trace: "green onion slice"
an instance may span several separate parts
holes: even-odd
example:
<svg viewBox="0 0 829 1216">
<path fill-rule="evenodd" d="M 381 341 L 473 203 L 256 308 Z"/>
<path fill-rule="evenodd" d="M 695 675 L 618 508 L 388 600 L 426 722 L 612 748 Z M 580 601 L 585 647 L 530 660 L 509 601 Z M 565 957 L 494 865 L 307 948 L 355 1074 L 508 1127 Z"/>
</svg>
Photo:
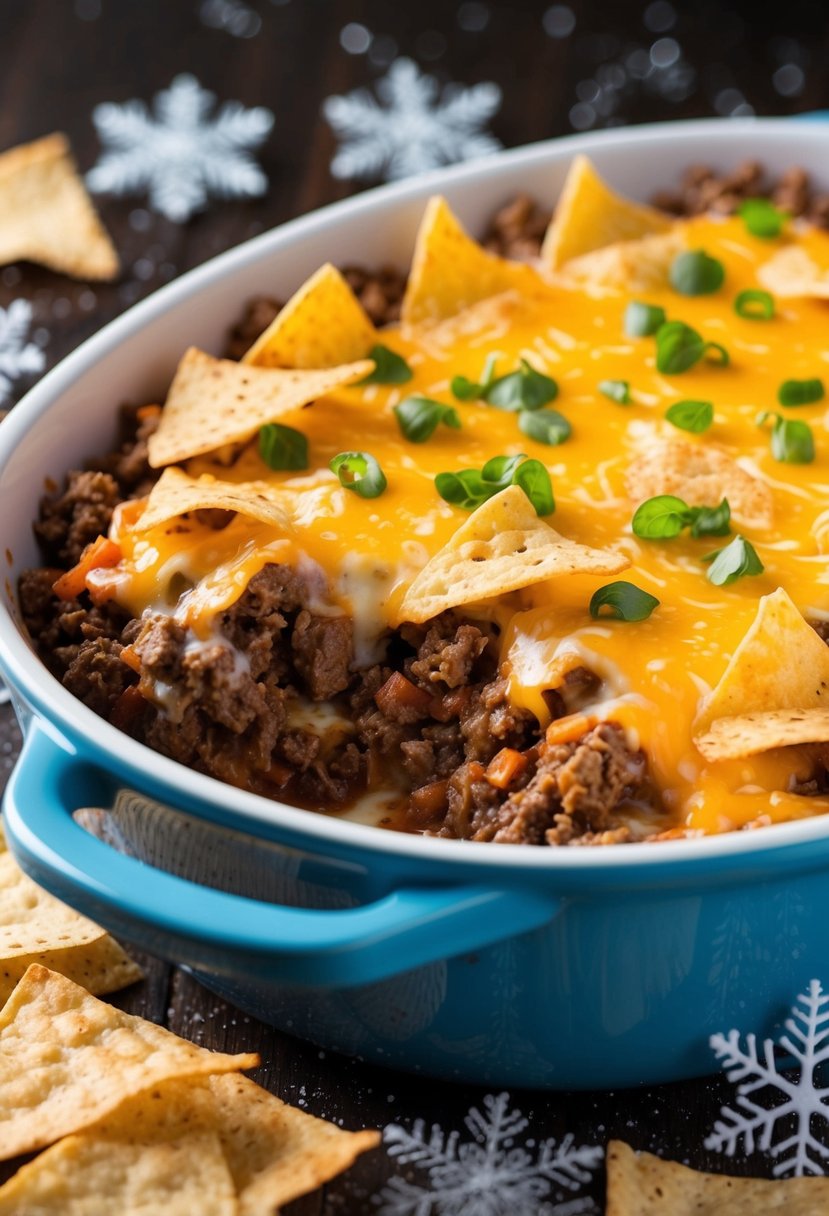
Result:
<svg viewBox="0 0 829 1216">
<path fill-rule="evenodd" d="M 744 319 L 753 320 L 771 320 L 775 314 L 775 304 L 773 296 L 769 292 L 758 289 L 747 289 L 738 294 L 734 302 L 734 312 Z"/>
<path fill-rule="evenodd" d="M 664 308 L 647 304 L 639 301 L 631 301 L 627 306 L 624 316 L 624 331 L 627 336 L 634 337 L 650 336 L 657 332 L 666 321 L 666 314 Z"/>
<path fill-rule="evenodd" d="M 779 387 L 777 396 L 780 404 L 789 407 L 796 407 L 815 403 L 823 399 L 825 395 L 825 388 L 822 380 L 818 378 L 798 380 L 791 379 L 784 382 Z"/>
<path fill-rule="evenodd" d="M 551 409 L 542 409 L 535 411 L 522 410 L 518 414 L 518 426 L 522 433 L 538 442 L 546 445 L 553 446 L 563 443 L 570 437 L 572 430 L 569 421 L 556 411 Z"/>
<path fill-rule="evenodd" d="M 600 382 L 597 389 L 606 397 L 620 404 L 626 405 L 631 403 L 630 388 L 629 382 L 624 380 L 614 380 L 608 379 Z"/>
<path fill-rule="evenodd" d="M 707 573 L 708 580 L 713 584 L 719 586 L 726 586 L 745 576 L 755 576 L 764 572 L 764 566 L 753 546 L 742 535 L 737 535 L 727 546 L 703 557 L 703 561 L 710 563 Z"/>
<path fill-rule="evenodd" d="M 367 356 L 374 361 L 375 367 L 373 371 L 357 382 L 358 385 L 381 384 L 400 384 L 405 383 L 412 379 L 413 373 L 405 358 L 384 345 L 378 344 L 373 347 Z"/>
<path fill-rule="evenodd" d="M 646 620 L 660 603 L 657 598 L 628 582 L 620 580 L 601 587 L 592 596 L 589 605 L 590 616 L 596 619 L 604 617 L 631 622 Z"/>
<path fill-rule="evenodd" d="M 668 321 L 659 328 L 656 335 L 656 367 L 662 374 L 678 374 L 688 370 L 705 357 L 726 367 L 730 361 L 728 352 L 720 343 L 706 342 L 699 333 L 682 321 Z"/>
<path fill-rule="evenodd" d="M 466 469 L 455 472 L 440 472 L 435 478 L 435 486 L 440 496 L 446 501 L 467 510 L 473 510 L 502 490 L 513 484 L 520 486 L 534 507 L 538 515 L 551 514 L 555 508 L 552 486 L 548 471 L 540 461 L 528 459 L 524 453 L 513 457 L 497 456 L 487 461 L 481 469 Z"/>
<path fill-rule="evenodd" d="M 296 429 L 278 423 L 269 423 L 261 427 L 259 433 L 259 455 L 271 470 L 303 470 L 308 468 L 308 441 L 305 435 Z"/>
<path fill-rule="evenodd" d="M 468 377 L 458 375 L 452 378 L 450 388 L 454 396 L 460 401 L 473 401 L 483 398 L 493 382 L 497 356 L 492 354 L 487 357 L 482 374 L 480 382 L 471 381 Z"/>
<path fill-rule="evenodd" d="M 714 414 L 714 408 L 712 402 L 691 400 L 682 400 L 675 403 L 668 408 L 665 415 L 666 419 L 674 426 L 682 430 L 693 433 L 701 433 L 705 431 L 712 425 Z"/>
<path fill-rule="evenodd" d="M 404 437 L 413 443 L 422 443 L 428 440 L 441 422 L 452 429 L 460 429 L 461 423 L 457 411 L 452 407 L 423 396 L 411 396 L 400 402 L 393 410 Z"/>
<path fill-rule="evenodd" d="M 694 538 L 728 535 L 730 529 L 730 506 L 725 498 L 717 507 L 690 507 L 679 497 L 671 495 L 660 495 L 644 501 L 633 515 L 632 530 L 640 539 L 655 540 L 675 539 L 687 526 Z"/>
<path fill-rule="evenodd" d="M 521 359 L 519 370 L 495 379 L 483 394 L 483 399 L 490 405 L 506 411 L 533 410 L 539 409 L 553 401 L 558 396 L 558 386 L 555 380 L 535 370 L 526 360 Z"/>
<path fill-rule="evenodd" d="M 367 499 L 375 498 L 381 495 L 387 486 L 387 480 L 377 460 L 367 452 L 352 451 L 340 453 L 331 460 L 329 467 L 337 476 L 342 486 Z"/>
<path fill-rule="evenodd" d="M 772 420 L 772 426 L 770 446 L 774 459 L 782 463 L 804 464 L 813 462 L 815 458 L 815 445 L 812 429 L 806 422 L 786 418 L 774 411 L 765 411 L 757 415 L 756 422 L 758 426 L 763 426 L 767 421 Z"/>
<path fill-rule="evenodd" d="M 672 287 L 681 294 L 695 296 L 715 293 L 722 285 L 725 278 L 725 271 L 722 263 L 702 250 L 694 250 L 681 253 L 674 260 L 670 268 L 669 277 Z"/>
<path fill-rule="evenodd" d="M 769 199 L 761 198 L 751 198 L 743 201 L 738 209 L 738 213 L 742 218 L 747 230 L 751 235 L 763 239 L 773 239 L 780 236 L 787 218 L 787 213 L 777 208 Z"/>
</svg>

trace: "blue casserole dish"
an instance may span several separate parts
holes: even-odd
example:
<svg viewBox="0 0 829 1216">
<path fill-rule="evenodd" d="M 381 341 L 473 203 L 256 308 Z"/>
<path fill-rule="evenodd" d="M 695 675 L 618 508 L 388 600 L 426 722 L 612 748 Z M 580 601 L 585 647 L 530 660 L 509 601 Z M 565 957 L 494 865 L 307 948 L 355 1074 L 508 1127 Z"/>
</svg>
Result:
<svg viewBox="0 0 829 1216">
<path fill-rule="evenodd" d="M 826 130 L 772 120 L 671 124 L 546 143 L 366 194 L 286 225 L 195 270 L 104 329 L 47 376 L 0 427 L 0 547 L 8 562 L 0 610 L 0 663 L 25 730 L 25 747 L 5 794 L 4 813 L 9 844 L 23 867 L 40 884 L 124 938 L 192 969 L 213 989 L 272 1024 L 330 1048 L 431 1075 L 488 1084 L 557 1088 L 602 1088 L 679 1079 L 710 1071 L 709 1033 L 730 1027 L 771 1031 L 795 993 L 822 971 L 829 947 L 829 816 L 716 838 L 586 849 L 543 849 L 420 838 L 289 807 L 229 787 L 150 751 L 101 720 L 64 690 L 35 657 L 20 627 L 14 591 L 19 571 L 37 562 L 31 526 L 46 477 L 57 479 L 114 435 L 116 402 L 150 400 L 164 392 L 181 353 L 190 343 L 217 351 L 229 322 L 252 294 L 289 292 L 324 260 L 406 263 L 425 198 L 440 190 L 472 232 L 519 188 L 552 204 L 573 154 L 585 151 L 619 191 L 643 198 L 697 160 L 725 169 L 749 155 L 776 171 L 800 163 L 825 187 Z M 106 811 L 105 842 L 83 829 L 74 816 L 80 809 Z"/>
</svg>

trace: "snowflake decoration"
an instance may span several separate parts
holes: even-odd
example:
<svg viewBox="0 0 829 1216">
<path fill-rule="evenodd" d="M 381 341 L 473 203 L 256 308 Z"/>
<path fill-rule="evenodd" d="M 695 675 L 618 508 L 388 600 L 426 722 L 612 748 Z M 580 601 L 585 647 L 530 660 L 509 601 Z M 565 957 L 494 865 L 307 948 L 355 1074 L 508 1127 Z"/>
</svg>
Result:
<svg viewBox="0 0 829 1216">
<path fill-rule="evenodd" d="M 731 1082 L 738 1082 L 736 1108 L 724 1107 L 711 1135 L 705 1140 L 705 1147 L 733 1157 L 741 1142 L 747 1155 L 757 1150 L 770 1152 L 775 1161 L 772 1173 L 777 1177 L 790 1173 L 799 1176 L 824 1173 L 825 1162 L 829 1159 L 829 1147 L 816 1138 L 817 1127 L 829 1125 L 829 1088 L 819 1085 L 821 1067 L 829 1058 L 829 999 L 816 979 L 811 981 L 808 992 L 800 994 L 776 1046 L 797 1062 L 796 1076 L 782 1071 L 773 1040 L 765 1039 L 759 1052 L 755 1035 L 748 1033 L 744 1050 L 737 1030 L 711 1036 L 710 1043 Z M 766 1088 L 780 1099 L 770 1107 L 760 1105 L 752 1098 Z"/>
<path fill-rule="evenodd" d="M 534 1146 L 535 1152 L 515 1144 L 516 1138 L 528 1127 L 528 1121 L 519 1110 L 509 1110 L 509 1094 L 484 1097 L 484 1112 L 473 1106 L 464 1120 L 474 1140 L 462 1143 L 458 1131 L 446 1135 L 436 1124 L 428 1132 L 422 1119 L 415 1122 L 411 1132 L 393 1123 L 383 1133 L 390 1155 L 402 1165 L 412 1165 L 426 1177 L 423 1184 L 396 1177 L 388 1182 L 378 1198 L 379 1216 L 538 1216 L 543 1212 L 564 1216 L 596 1210 L 587 1197 L 554 1206 L 540 1202 L 549 1198 L 552 1188 L 573 1192 L 589 1181 L 604 1153 L 597 1147 L 575 1147 L 571 1134 L 557 1144 L 552 1138 Z"/>
<path fill-rule="evenodd" d="M 403 57 L 392 64 L 387 75 L 376 84 L 379 103 L 367 89 L 358 89 L 344 96 L 331 96 L 323 104 L 323 114 L 342 144 L 331 163 L 331 172 L 337 178 L 376 178 L 397 179 L 454 162 L 489 155 L 501 147 L 499 141 L 481 129 L 500 107 L 501 89 L 489 81 L 468 87 L 450 84 L 441 91 L 435 78 L 421 73 L 414 61 Z"/>
<path fill-rule="evenodd" d="M 142 101 L 133 100 L 123 104 L 106 103 L 96 107 L 92 116 L 105 151 L 86 179 L 91 191 L 127 195 L 148 192 L 151 206 L 172 221 L 182 222 L 206 206 L 210 196 L 226 198 L 260 196 L 267 190 L 267 178 L 248 151 L 259 146 L 269 134 L 274 120 L 271 111 L 261 107 L 247 109 L 237 102 L 227 102 L 211 117 L 215 96 L 201 87 L 192 74 L 177 75 L 168 89 L 155 96 L 153 114 Z"/>
<path fill-rule="evenodd" d="M 0 309 L 0 404 L 4 403 L 11 394 L 14 381 L 25 376 L 38 374 L 43 370 L 45 362 L 42 350 L 35 344 L 27 341 L 33 313 L 31 304 L 27 300 L 19 299 L 11 302 L 6 310 Z"/>
</svg>

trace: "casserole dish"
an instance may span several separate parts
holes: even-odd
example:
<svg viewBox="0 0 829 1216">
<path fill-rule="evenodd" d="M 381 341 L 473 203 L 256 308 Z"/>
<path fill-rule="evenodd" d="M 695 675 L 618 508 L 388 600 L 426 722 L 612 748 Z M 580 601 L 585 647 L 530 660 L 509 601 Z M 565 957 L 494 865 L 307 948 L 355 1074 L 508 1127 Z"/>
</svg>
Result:
<svg viewBox="0 0 829 1216">
<path fill-rule="evenodd" d="M 22 865 L 41 884 L 127 939 L 195 969 L 211 986 L 258 1016 L 323 1045 L 441 1076 L 505 1085 L 595 1088 L 675 1079 L 708 1071 L 707 1035 L 726 1026 L 764 1028 L 786 1007 L 791 990 L 819 973 L 827 945 L 824 871 L 829 853 L 829 823 L 818 817 L 757 832 L 620 849 L 534 850 L 405 836 L 276 804 L 185 769 L 130 740 L 79 704 L 34 658 L 16 622 L 13 586 L 34 553 L 29 529 L 46 476 L 56 477 L 97 447 L 115 420 L 100 417 L 100 400 L 150 400 L 163 391 L 182 349 L 192 343 L 218 350 L 229 318 L 257 291 L 288 291 L 323 259 L 405 263 L 425 198 L 439 188 L 472 232 L 518 188 L 552 202 L 574 153 L 585 151 L 618 190 L 641 198 L 701 159 L 723 169 L 750 153 L 775 172 L 799 163 L 821 181 L 825 131 L 773 122 L 704 122 L 609 133 L 533 147 L 363 196 L 271 232 L 188 275 L 110 326 L 47 376 L 0 431 L 0 517 L 8 570 L 0 620 L 3 670 L 27 730 L 24 751 L 6 793 L 5 812 L 10 844 Z M 105 833 L 122 852 L 90 836 L 71 817 L 81 807 L 107 810 Z"/>
</svg>

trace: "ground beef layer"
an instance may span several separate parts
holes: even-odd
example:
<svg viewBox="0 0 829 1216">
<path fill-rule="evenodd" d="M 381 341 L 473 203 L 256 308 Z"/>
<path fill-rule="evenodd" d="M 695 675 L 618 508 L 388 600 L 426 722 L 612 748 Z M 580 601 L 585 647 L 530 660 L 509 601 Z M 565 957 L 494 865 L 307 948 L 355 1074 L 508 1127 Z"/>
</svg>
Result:
<svg viewBox="0 0 829 1216">
<path fill-rule="evenodd" d="M 45 563 L 20 578 L 19 599 L 24 621 L 43 661 L 74 695 L 125 732 L 175 760 L 234 785 L 319 810 L 344 808 L 367 788 L 389 784 L 391 825 L 452 838 L 554 846 L 603 844 L 662 837 L 666 823 L 642 752 L 631 748 L 619 727 L 603 722 L 569 743 L 547 743 L 535 717 L 511 704 L 497 665 L 498 640 L 492 626 L 449 612 L 422 626 L 406 625 L 389 637 L 385 663 L 355 671 L 351 622 L 346 616 L 314 615 L 320 588 L 308 586 L 287 566 L 266 565 L 232 607 L 218 618 L 211 639 L 199 644 L 166 615 L 133 620 L 117 604 L 58 599 L 52 584 L 110 524 L 117 503 L 146 494 L 158 475 L 147 463 L 147 441 L 157 422 L 157 412 L 124 407 L 115 451 L 68 475 L 64 489 L 44 499 L 35 529 Z M 700 167 L 689 170 L 679 190 L 653 200 L 676 214 L 734 210 L 745 197 L 767 195 L 786 210 L 829 228 L 829 197 L 814 194 L 803 171 L 792 170 L 776 183 L 767 183 L 759 166 L 747 163 L 726 177 Z M 549 217 L 532 199 L 521 195 L 495 215 L 484 238 L 487 247 L 507 257 L 536 257 Z M 351 266 L 343 271 L 377 326 L 397 320 L 406 278 L 391 267 L 372 273 Z M 281 303 L 265 296 L 252 301 L 229 336 L 228 357 L 240 358 L 277 314 Z M 554 719 L 564 715 L 597 683 L 589 671 L 578 671 L 547 701 Z M 308 706 L 326 704 L 328 725 L 310 730 Z M 140 674 L 121 657 L 126 645 L 140 659 Z M 825 793 L 825 773 L 800 792 Z M 147 695 L 160 687 L 172 690 L 162 705 Z"/>
</svg>

